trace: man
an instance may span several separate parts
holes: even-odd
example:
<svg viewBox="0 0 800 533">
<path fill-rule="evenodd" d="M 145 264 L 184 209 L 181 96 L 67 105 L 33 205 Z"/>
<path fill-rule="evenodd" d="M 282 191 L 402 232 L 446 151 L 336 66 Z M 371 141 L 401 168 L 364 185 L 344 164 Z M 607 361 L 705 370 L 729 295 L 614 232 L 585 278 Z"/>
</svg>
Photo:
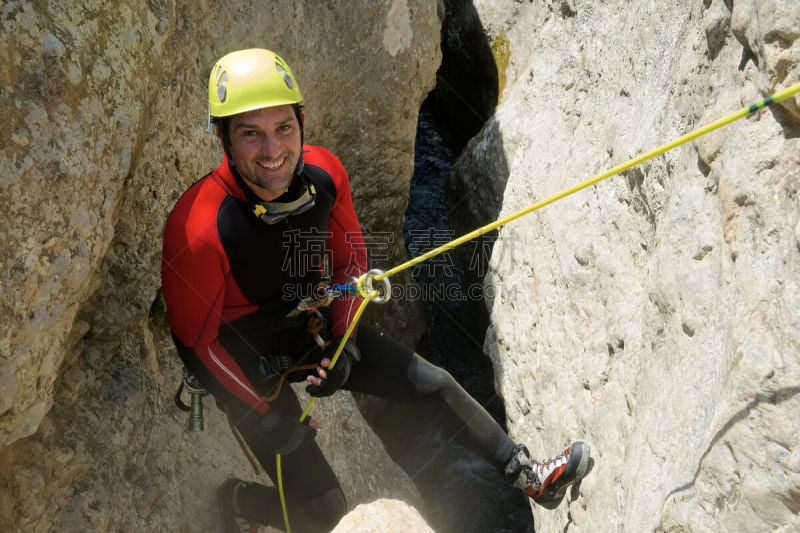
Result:
<svg viewBox="0 0 800 533">
<path fill-rule="evenodd" d="M 162 281 L 173 338 L 183 363 L 225 409 L 236 430 L 273 481 L 277 481 L 275 455 L 280 453 L 290 526 L 297 531 L 329 531 L 348 510 L 342 489 L 314 439 L 319 425 L 308 418 L 300 422 L 301 405 L 287 382 L 307 381 L 311 396 L 329 396 L 340 388 L 409 402 L 423 397 L 448 409 L 466 425 L 476 449 L 535 501 L 542 504 L 558 503 L 566 488 L 587 474 L 590 447 L 579 440 L 555 457 L 541 463 L 531 460 L 525 445 L 515 445 L 489 414 L 444 371 L 366 324 L 348 339 L 333 369 L 329 364 L 360 301 L 356 296 L 326 299 L 324 288 L 331 281 L 341 284 L 366 271 L 367 258 L 359 223 L 353 207 L 347 173 L 337 158 L 326 149 L 303 144 L 304 116 L 300 89 L 288 64 L 272 51 L 248 48 L 223 56 L 212 69 L 209 81 L 209 115 L 224 152 L 220 165 L 185 191 L 168 218 L 164 234 Z M 258 523 L 280 528 L 284 522 L 277 488 L 231 479 L 222 484 L 219 497 L 226 530 L 239 531 Z"/>
</svg>

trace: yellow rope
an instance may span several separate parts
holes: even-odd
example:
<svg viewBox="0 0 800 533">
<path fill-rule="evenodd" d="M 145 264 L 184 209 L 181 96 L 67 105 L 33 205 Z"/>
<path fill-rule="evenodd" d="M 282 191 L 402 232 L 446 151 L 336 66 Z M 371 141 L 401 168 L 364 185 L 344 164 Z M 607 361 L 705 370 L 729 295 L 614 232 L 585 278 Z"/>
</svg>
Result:
<svg viewBox="0 0 800 533">
<path fill-rule="evenodd" d="M 785 89 L 743 108 L 738 111 L 699 128 L 657 148 L 629 160 L 523 209 L 495 221 L 416 257 L 382 273 L 370 274 L 375 281 L 382 280 L 456 247 L 468 241 L 485 234 L 510 222 L 586 188 L 684 144 L 716 130 L 753 113 L 765 107 L 781 101 L 800 92 L 800 82 Z M 332 359 L 329 368 L 333 368 L 341 353 L 347 340 L 357 324 L 367 305 L 380 293 L 376 289 L 366 293 L 363 280 L 366 275 L 362 275 L 357 284 L 359 293 L 363 299 Z M 277 481 L 285 525 L 287 533 L 291 533 L 282 480 L 281 455 L 276 453 L 277 473 Z M 307 417 L 317 398 L 312 397 L 300 417 L 301 423 Z"/>
<path fill-rule="evenodd" d="M 291 533 L 291 529 L 288 514 L 288 510 L 286 505 L 284 489 L 283 489 L 281 453 L 276 453 L 276 464 L 277 482 L 285 527 L 286 527 L 286 533 Z"/>
<path fill-rule="evenodd" d="M 378 291 L 373 291 L 367 294 L 362 294 L 363 299 L 347 329 L 329 364 L 328 369 L 333 369 L 341 354 L 347 341 L 354 330 L 366 307 L 370 302 L 374 298 L 378 295 Z M 315 397 L 311 397 L 306 407 L 300 416 L 300 421 L 303 422 L 308 415 L 317 398 Z"/>
<path fill-rule="evenodd" d="M 646 153 L 633 158 L 606 171 L 598 174 L 576 185 L 489 224 L 475 230 L 416 257 L 380 274 L 373 276 L 376 281 L 389 277 L 458 246 L 468 241 L 487 233 L 521 217 L 617 174 L 625 171 L 646 161 L 751 114 L 764 107 L 781 101 L 800 92 L 800 82 L 785 89 L 743 108 L 736 112 L 697 129 Z"/>
<path fill-rule="evenodd" d="M 373 291 L 366 294 L 361 294 L 363 299 L 347 329 L 333 356 L 327 369 L 332 369 L 338 360 L 342 352 L 347 341 L 354 330 L 364 311 L 369 302 L 378 295 L 378 291 Z M 288 517 L 288 513 L 282 479 L 281 454 L 277 453 L 276 458 L 277 482 L 284 521 L 286 533 L 291 533 L 291 529 Z M 303 422 L 308 415 L 317 398 L 311 397 L 306 407 L 300 416 L 299 421 Z"/>
</svg>

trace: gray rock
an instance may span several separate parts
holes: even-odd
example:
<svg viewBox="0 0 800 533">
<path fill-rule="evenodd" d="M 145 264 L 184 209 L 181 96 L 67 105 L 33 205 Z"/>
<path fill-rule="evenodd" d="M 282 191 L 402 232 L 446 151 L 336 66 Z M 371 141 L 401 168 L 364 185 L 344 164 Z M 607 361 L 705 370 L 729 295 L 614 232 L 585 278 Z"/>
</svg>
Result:
<svg viewBox="0 0 800 533">
<path fill-rule="evenodd" d="M 367 533 L 405 531 L 424 533 L 433 531 L 425 522 L 414 508 L 401 501 L 386 499 L 381 499 L 370 503 L 360 505 L 345 517 L 332 532 L 343 533 Z"/>
<path fill-rule="evenodd" d="M 800 154 L 797 96 L 778 107 L 763 111 L 509 224 L 500 232 L 486 284 L 495 294 L 485 348 L 494 361 L 497 389 L 504 396 L 512 436 L 527 442 L 535 455 L 544 455 L 579 437 L 594 444 L 595 469 L 555 512 L 533 507 L 537 530 L 636 531 L 794 530 L 799 526 L 800 480 L 797 475 L 797 394 L 800 382 L 800 252 L 797 241 Z M 475 2 L 491 38 L 502 33 L 510 43 L 509 81 L 491 125 L 471 143 L 453 178 L 491 196 L 496 184 L 475 185 L 477 175 L 490 180 L 503 165 L 508 168 L 500 215 L 508 215 L 800 80 L 800 17 L 794 1 L 640 2 L 622 5 L 584 1 L 559 3 Z"/>
<path fill-rule="evenodd" d="M 213 61 L 231 50 L 252 46 L 270 47 L 286 57 L 301 82 L 307 106 L 307 140 L 333 149 L 349 170 L 362 225 L 371 232 L 395 237 L 380 267 L 392 266 L 405 257 L 400 228 L 413 162 L 413 146 L 418 108 L 435 81 L 440 23 L 435 3 L 418 0 L 353 1 L 345 8 L 325 2 L 226 3 L 157 1 L 109 3 L 92 0 L 42 3 L 22 0 L 3 3 L 0 19 L 1 80 L 0 219 L 2 282 L 0 313 L 4 329 L 0 342 L 0 521 L 23 530 L 210 530 L 213 526 L 213 490 L 226 476 L 253 472 L 217 410 L 208 407 L 205 433 L 190 436 L 171 399 L 180 376 L 180 363 L 165 333 L 162 310 L 158 309 L 161 235 L 166 214 L 185 188 L 216 165 L 222 153 L 207 131 L 206 82 Z M 324 407 L 334 429 L 347 421 L 348 455 L 337 458 L 353 506 L 380 495 L 419 504 L 419 496 L 346 397 Z M 421 315 L 411 304 L 396 303 L 371 313 L 373 320 L 383 317 L 384 329 L 412 344 L 420 341 Z M 330 438 L 331 446 L 342 446 L 343 428 Z M 383 479 L 374 468 L 392 473 Z"/>
<path fill-rule="evenodd" d="M 2 287 L 0 305 L 0 522 L 19 530 L 211 530 L 213 490 L 223 478 L 252 471 L 218 411 L 209 407 L 205 433 L 189 435 L 171 400 L 180 368 L 157 311 L 161 230 L 167 212 L 187 185 L 216 165 L 220 151 L 206 129 L 206 75 L 215 58 L 235 48 L 266 45 L 288 57 L 307 98 L 308 141 L 330 147 L 349 169 L 364 228 L 396 237 L 379 267 L 395 266 L 405 255 L 399 232 L 411 171 L 417 110 L 434 82 L 440 55 L 438 2 L 414 0 L 353 1 L 344 9 L 328 2 L 212 3 L 5 1 L 0 18 L 0 120 L 0 222 Z M 513 222 L 501 231 L 486 280 L 492 323 L 485 340 L 513 437 L 542 457 L 577 437 L 592 441 L 596 465 L 586 480 L 554 512 L 533 507 L 538 531 L 636 531 L 797 530 L 800 505 L 797 392 L 800 388 L 800 203 L 800 100 L 797 96 Z M 793 0 L 752 0 L 663 3 L 533 2 L 477 0 L 472 4 L 489 40 L 502 38 L 510 50 L 500 105 L 455 167 L 470 212 L 459 222 L 467 228 L 513 212 L 800 80 L 800 14 Z M 341 529 L 375 521 L 425 528 L 406 504 L 420 506 L 414 487 L 387 458 L 348 395 L 322 405 L 318 416 L 330 431 L 321 435 L 353 506 L 381 498 L 344 519 Z M 367 312 L 390 333 L 413 345 L 423 330 L 415 307 L 393 303 Z M 373 464 L 392 472 L 390 480 L 374 475 Z"/>
</svg>

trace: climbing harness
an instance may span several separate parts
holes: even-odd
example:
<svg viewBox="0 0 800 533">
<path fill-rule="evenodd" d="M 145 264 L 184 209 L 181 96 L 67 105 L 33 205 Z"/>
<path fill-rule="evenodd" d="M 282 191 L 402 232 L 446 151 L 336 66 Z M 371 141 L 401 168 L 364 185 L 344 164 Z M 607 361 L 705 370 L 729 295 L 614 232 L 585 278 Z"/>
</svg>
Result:
<svg viewBox="0 0 800 533">
<path fill-rule="evenodd" d="M 307 313 L 306 330 L 321 350 L 331 343 L 323 340 L 320 334 L 325 326 L 325 320 L 319 308 L 328 306 L 335 298 L 357 294 L 354 278 L 351 285 L 332 285 L 328 279 L 324 278 L 317 286 L 313 295 L 300 301 L 296 307 L 282 318 L 276 320 L 284 327 L 302 323 L 301 313 Z M 297 364 L 297 361 L 303 361 L 316 348 L 312 347 L 307 352 L 295 357 L 285 354 L 273 354 L 262 357 L 258 364 L 259 373 L 265 382 L 270 381 L 274 382 L 271 391 L 261 398 L 266 402 L 271 402 L 277 398 L 288 375 L 294 372 L 312 370 L 316 368 L 318 364 Z M 191 432 L 204 431 L 203 398 L 209 394 L 195 377 L 184 366 L 183 375 L 174 398 L 176 406 L 182 411 L 190 413 L 188 427 Z M 182 399 L 184 388 L 190 393 L 190 405 L 186 405 Z M 277 329 L 283 329 L 280 325 Z"/>
<path fill-rule="evenodd" d="M 357 294 L 363 298 L 357 310 L 332 358 L 328 368 L 333 368 L 342 352 L 347 341 L 368 304 L 372 301 L 379 303 L 387 303 L 391 296 L 391 286 L 388 278 L 394 275 L 496 229 L 548 205 L 598 183 L 612 176 L 623 172 L 655 157 L 752 114 L 763 108 L 779 102 L 800 92 L 800 82 L 747 106 L 731 114 L 692 131 L 656 148 L 629 160 L 562 191 L 433 249 L 384 272 L 377 269 L 370 270 L 358 278 L 355 285 Z M 291 533 L 282 479 L 281 454 L 276 454 L 277 484 L 287 533 Z M 312 397 L 298 419 L 304 422 L 317 398 Z M 348 295 L 353 290 L 349 288 Z"/>
<path fill-rule="evenodd" d="M 330 369 L 334 367 L 344 349 L 347 341 L 354 330 L 364 311 L 369 302 L 378 297 L 386 296 L 384 303 L 388 300 L 388 291 L 380 296 L 378 290 L 362 291 L 361 288 L 367 286 L 361 281 L 368 277 L 372 278 L 380 272 L 379 270 L 371 270 L 366 274 L 362 275 L 359 279 L 358 288 L 358 294 L 364 298 L 359 306 L 346 330 L 344 335 L 335 352 L 328 367 Z M 291 533 L 291 529 L 288 517 L 288 509 L 286 505 L 285 495 L 282 477 L 282 467 L 281 454 L 276 454 L 276 468 L 277 476 L 276 485 L 278 486 L 283 515 L 287 533 Z M 316 398 L 312 396 L 299 418 L 299 422 L 304 422 L 315 402 Z M 382 286 L 388 287 L 388 282 Z"/>
<path fill-rule="evenodd" d="M 322 271 L 321 279 L 316 285 L 312 294 L 305 298 L 301 299 L 296 308 L 287 313 L 286 317 L 293 317 L 298 315 L 303 312 L 314 311 L 321 307 L 326 307 L 330 305 L 334 299 L 350 296 L 354 296 L 358 294 L 357 284 L 358 280 L 353 277 L 349 279 L 347 284 L 334 284 L 330 262 L 328 255 L 324 255 L 321 267 Z"/>
<path fill-rule="evenodd" d="M 293 317 L 298 315 L 302 312 L 314 311 L 320 307 L 326 307 L 332 303 L 334 299 L 350 296 L 354 296 L 358 294 L 358 290 L 356 284 L 357 280 L 354 277 L 349 284 L 341 284 L 335 285 L 322 282 L 315 288 L 314 294 L 301 300 L 296 307 L 285 316 L 289 317 Z"/>
</svg>

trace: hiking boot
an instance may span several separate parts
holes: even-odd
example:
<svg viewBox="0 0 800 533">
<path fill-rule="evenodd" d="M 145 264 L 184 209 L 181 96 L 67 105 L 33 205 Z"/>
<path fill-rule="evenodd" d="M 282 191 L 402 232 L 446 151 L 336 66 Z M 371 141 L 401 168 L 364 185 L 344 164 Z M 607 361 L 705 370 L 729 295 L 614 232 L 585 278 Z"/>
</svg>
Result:
<svg viewBox="0 0 800 533">
<path fill-rule="evenodd" d="M 520 443 L 513 450 L 512 457 L 505 469 L 505 478 L 519 488 L 539 505 L 551 509 L 557 506 L 565 494 L 567 487 L 581 480 L 588 471 L 590 455 L 590 445 L 582 441 L 576 441 L 558 455 L 540 462 L 532 460 L 526 447 Z"/>
<path fill-rule="evenodd" d="M 220 530 L 223 533 L 257 533 L 258 529 L 258 524 L 252 523 L 243 518 L 239 513 L 237 494 L 239 489 L 246 486 L 248 483 L 236 478 L 229 478 L 222 484 L 218 490 L 218 496 L 219 514 L 221 519 Z"/>
</svg>

